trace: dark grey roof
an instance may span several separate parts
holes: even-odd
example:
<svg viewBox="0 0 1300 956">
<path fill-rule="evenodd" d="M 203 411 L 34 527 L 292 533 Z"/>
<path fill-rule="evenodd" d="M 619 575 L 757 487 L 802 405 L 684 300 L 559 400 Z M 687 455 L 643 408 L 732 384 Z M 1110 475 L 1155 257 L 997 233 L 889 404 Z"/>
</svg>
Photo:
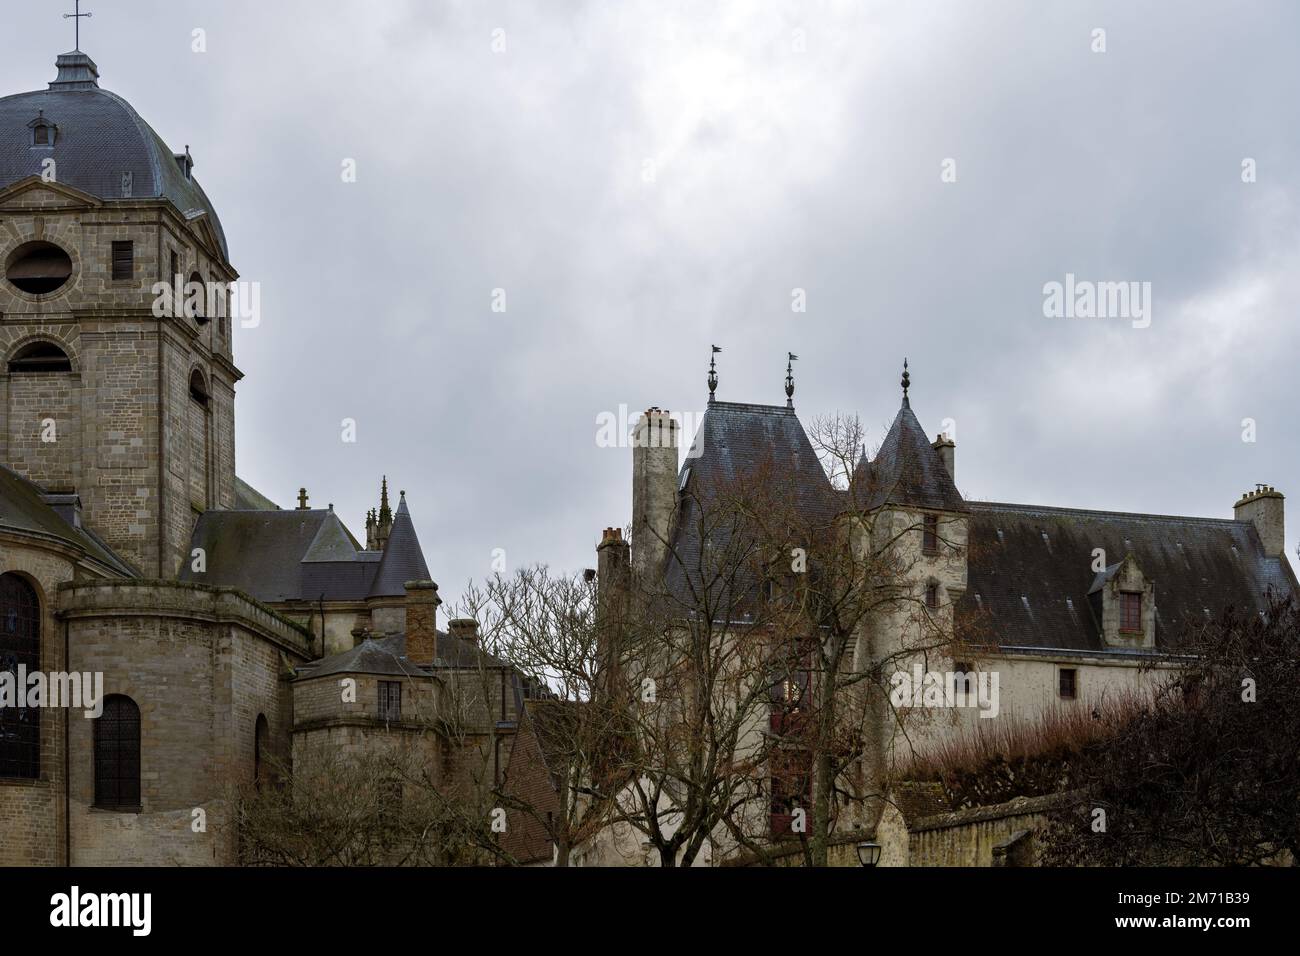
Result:
<svg viewBox="0 0 1300 956">
<path fill-rule="evenodd" d="M 428 674 L 428 669 L 409 663 L 405 657 L 405 635 L 395 635 L 377 639 L 367 639 L 350 649 L 297 667 L 297 679 L 303 679 L 349 673 L 378 675 L 423 676 Z"/>
<path fill-rule="evenodd" d="M 370 596 L 405 596 L 405 582 L 415 580 L 429 580 L 430 576 L 403 493 L 370 591 Z"/>
<path fill-rule="evenodd" d="M 114 553 L 100 538 L 87 528 L 72 525 L 47 503 L 40 487 L 5 466 L 0 466 L 0 528 L 26 534 L 55 539 L 78 548 L 90 558 L 105 566 L 109 570 L 125 577 L 134 577 L 138 574 L 128 563 Z"/>
<path fill-rule="evenodd" d="M 108 201 L 123 199 L 123 174 L 131 174 L 131 198 L 161 198 L 169 200 L 188 220 L 205 215 L 220 243 L 222 255 L 229 258 L 224 232 L 212 205 L 194 178 L 186 178 L 169 147 L 124 99 L 98 87 L 96 67 L 86 54 L 66 54 L 60 57 L 60 79 L 48 89 L 0 97 L 0 189 L 41 172 L 44 158 L 56 159 L 58 182 Z M 33 147 L 29 124 L 41 114 L 58 128 L 53 148 Z M 64 64 L 69 57 L 80 58 Z"/>
<path fill-rule="evenodd" d="M 1092 570 L 1094 548 L 1105 549 L 1108 573 L 1131 552 L 1144 576 L 1154 583 L 1157 652 L 1178 652 L 1185 628 L 1220 614 L 1227 607 L 1263 609 L 1270 591 L 1279 597 L 1295 593 L 1298 585 L 1286 558 L 1267 558 L 1253 523 L 1232 520 L 1090 511 L 1014 504 L 971 502 L 968 550 L 968 587 L 956 610 L 975 640 L 1011 647 L 1090 651 L 1106 651 L 1089 594 L 1098 575 Z"/>
<path fill-rule="evenodd" d="M 902 405 L 874 460 L 867 465 L 869 477 L 865 505 L 856 502 L 856 510 L 877 508 L 887 504 L 909 506 L 964 513 L 966 505 L 947 470 L 939 453 L 931 444 L 905 397 Z"/>
<path fill-rule="evenodd" d="M 193 572 L 188 561 L 182 569 L 181 580 L 237 588 L 264 603 L 301 600 L 342 600 L 364 597 L 371 579 L 365 569 L 375 567 L 352 560 L 345 562 L 354 574 L 333 578 L 304 578 L 307 556 L 318 543 L 332 554 L 339 554 L 338 543 L 349 536 L 332 510 L 235 511 L 209 510 L 199 517 L 192 536 L 191 547 L 205 549 L 206 571 L 202 573 Z"/>
<path fill-rule="evenodd" d="M 803 521 L 831 520 L 838 509 L 831 483 L 793 408 L 716 401 L 709 403 L 679 476 L 679 488 L 687 494 L 681 499 L 666 576 L 669 591 L 690 605 L 698 605 L 698 599 L 687 598 L 689 581 L 696 581 L 696 594 L 703 577 L 709 576 L 709 560 L 702 558 L 701 512 L 716 493 L 736 483 L 761 482 L 774 497 L 784 500 Z M 725 551 L 732 543 L 723 528 L 713 528 L 709 543 L 716 553 L 729 555 L 723 561 L 734 561 L 738 550 Z M 715 595 L 717 599 L 740 605 L 747 599 L 741 594 Z M 706 523 L 713 525 L 712 516 L 706 516 Z"/>
<path fill-rule="evenodd" d="M 236 476 L 235 481 L 235 509 L 240 510 L 279 510 L 281 507 L 263 495 L 242 479 Z"/>
<path fill-rule="evenodd" d="M 383 552 L 364 551 L 333 510 L 210 510 L 199 517 L 192 536 L 191 547 L 205 549 L 207 569 L 202 573 L 193 572 L 189 563 L 182 569 L 181 580 L 234 587 L 264 602 L 307 601 L 359 601 L 371 597 L 405 597 L 405 582 L 430 578 L 404 497 L 396 514 L 386 548 Z"/>
<path fill-rule="evenodd" d="M 431 670 L 413 664 L 406 659 L 406 635 L 402 633 L 379 638 L 367 638 L 353 648 L 301 665 L 297 669 L 298 680 L 345 673 L 387 675 L 427 675 Z M 508 666 L 505 662 L 487 653 L 474 644 L 438 630 L 437 635 L 437 666 L 455 668 L 498 667 Z"/>
</svg>

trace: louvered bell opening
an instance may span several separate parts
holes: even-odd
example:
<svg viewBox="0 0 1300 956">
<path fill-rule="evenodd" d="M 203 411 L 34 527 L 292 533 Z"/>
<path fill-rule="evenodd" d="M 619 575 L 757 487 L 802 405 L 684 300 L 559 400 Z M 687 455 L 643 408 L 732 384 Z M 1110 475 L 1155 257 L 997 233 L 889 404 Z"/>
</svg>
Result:
<svg viewBox="0 0 1300 956">
<path fill-rule="evenodd" d="M 50 243 L 37 241 L 24 244 L 12 253 L 6 267 L 6 279 L 22 291 L 36 295 L 52 292 L 63 286 L 72 274 L 72 260 L 65 251 Z"/>
</svg>

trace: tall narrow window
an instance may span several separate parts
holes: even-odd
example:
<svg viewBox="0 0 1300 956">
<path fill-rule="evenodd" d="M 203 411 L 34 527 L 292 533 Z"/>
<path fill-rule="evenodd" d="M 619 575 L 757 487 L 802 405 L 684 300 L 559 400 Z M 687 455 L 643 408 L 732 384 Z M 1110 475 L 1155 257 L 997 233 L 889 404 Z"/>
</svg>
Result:
<svg viewBox="0 0 1300 956">
<path fill-rule="evenodd" d="M 1061 668 L 1059 672 L 1059 696 L 1063 699 L 1073 699 L 1077 697 L 1077 670 L 1070 668 Z"/>
<path fill-rule="evenodd" d="M 206 408 L 210 400 L 210 395 L 207 384 L 201 372 L 197 368 L 191 373 L 190 386 L 190 395 L 193 401 Z"/>
<path fill-rule="evenodd" d="M 133 241 L 113 241 L 112 246 L 112 280 L 131 280 L 134 276 Z"/>
<path fill-rule="evenodd" d="M 1121 619 L 1120 630 L 1125 631 L 1142 631 L 1141 614 L 1142 594 L 1133 592 L 1121 592 Z"/>
<path fill-rule="evenodd" d="M 937 554 L 939 549 L 938 522 L 938 515 L 926 514 L 923 518 L 923 551 L 927 554 Z"/>
<path fill-rule="evenodd" d="M 396 681 L 378 681 L 379 698 L 378 703 L 379 718 L 387 722 L 397 722 L 401 720 L 401 683 Z"/>
<path fill-rule="evenodd" d="M 931 583 L 926 586 L 925 599 L 926 607 L 931 610 L 935 610 L 939 608 L 939 586 L 935 583 Z"/>
<path fill-rule="evenodd" d="M 38 671 L 40 667 L 40 606 L 35 590 L 25 579 L 13 573 L 0 574 L 0 673 L 8 672 L 16 682 L 19 667 L 24 665 L 27 671 Z M 39 721 L 40 709 L 36 707 L 0 706 L 0 777 L 35 779 L 39 778 L 40 734 Z"/>
<path fill-rule="evenodd" d="M 269 754 L 269 726 L 265 715 L 259 714 L 255 721 L 254 736 L 254 784 L 260 788 L 263 782 L 265 770 L 264 765 L 266 759 Z"/>
<path fill-rule="evenodd" d="M 195 271 L 189 278 L 185 292 L 187 310 L 192 306 L 195 320 L 199 325 L 203 325 L 211 320 L 207 313 L 207 286 L 201 274 Z"/>
<path fill-rule="evenodd" d="M 95 720 L 94 739 L 95 806 L 102 809 L 117 810 L 139 810 L 141 803 L 141 730 L 139 709 L 130 697 L 114 695 L 104 699 L 102 715 Z"/>
</svg>

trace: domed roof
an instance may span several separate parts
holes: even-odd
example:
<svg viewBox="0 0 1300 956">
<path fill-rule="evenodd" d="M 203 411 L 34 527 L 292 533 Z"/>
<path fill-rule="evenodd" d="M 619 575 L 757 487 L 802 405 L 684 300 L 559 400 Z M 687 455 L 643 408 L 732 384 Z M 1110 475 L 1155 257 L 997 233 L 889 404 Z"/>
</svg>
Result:
<svg viewBox="0 0 1300 956">
<path fill-rule="evenodd" d="M 74 52 L 57 57 L 58 77 L 44 90 L 0 97 L 0 189 L 41 172 L 44 158 L 56 159 L 57 181 L 105 200 L 166 198 L 189 220 L 205 214 L 220 243 L 222 254 L 228 258 L 225 236 L 215 210 L 197 182 L 188 173 L 193 164 L 187 153 L 175 154 L 123 98 L 98 86 L 98 68 L 87 54 Z M 51 146 L 34 145 L 34 128 L 43 123 L 52 128 Z"/>
</svg>

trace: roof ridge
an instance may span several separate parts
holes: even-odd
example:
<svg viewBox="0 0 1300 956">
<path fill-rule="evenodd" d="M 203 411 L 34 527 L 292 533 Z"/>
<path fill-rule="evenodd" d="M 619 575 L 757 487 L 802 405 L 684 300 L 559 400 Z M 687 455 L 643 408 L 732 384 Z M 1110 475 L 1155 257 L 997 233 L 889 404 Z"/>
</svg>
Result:
<svg viewBox="0 0 1300 956">
<path fill-rule="evenodd" d="M 1240 521 L 1234 518 L 1220 518 L 1197 516 L 1128 512 L 1098 509 L 1088 509 L 1060 506 L 1038 505 L 1003 502 L 984 501 L 968 499 L 967 503 L 973 510 L 996 511 L 1017 511 L 1046 512 L 1058 514 L 1076 514 L 1080 515 L 1143 519 L 1162 521 L 1195 522 L 1218 525 L 1248 525 L 1252 523 Z"/>
<path fill-rule="evenodd" d="M 749 403 L 719 400 L 709 403 L 709 409 L 717 407 L 728 407 L 748 409 L 758 409 L 774 411 L 798 417 L 797 416 L 795 410 L 791 407 L 780 405 L 771 405 L 759 403 Z"/>
</svg>

